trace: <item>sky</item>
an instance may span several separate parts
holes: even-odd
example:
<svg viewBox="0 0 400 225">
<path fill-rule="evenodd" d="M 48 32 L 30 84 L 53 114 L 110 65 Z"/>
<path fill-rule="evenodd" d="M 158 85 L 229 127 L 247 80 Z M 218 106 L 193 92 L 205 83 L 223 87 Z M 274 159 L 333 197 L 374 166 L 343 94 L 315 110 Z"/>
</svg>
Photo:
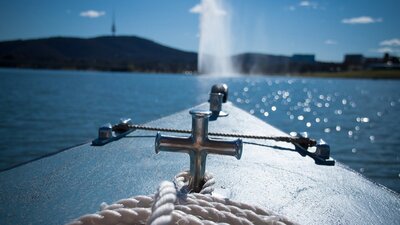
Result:
<svg viewBox="0 0 400 225">
<path fill-rule="evenodd" d="M 400 56 L 400 0 L 317 0 L 313 1 L 293 0 L 223 0 L 231 19 L 231 45 L 233 53 L 255 52 L 280 55 L 305 54 L 315 54 L 317 60 L 341 62 L 345 53 L 355 53 L 373 57 L 381 57 L 384 52 Z M 199 39 L 199 14 L 192 13 L 191 9 L 198 4 L 201 0 L 33 0 L 3 0 L 0 4 L 0 41 L 37 38 L 56 36 L 79 37 L 92 37 L 111 34 L 112 13 L 115 12 L 117 35 L 133 35 L 143 37 L 176 48 L 189 51 L 197 51 Z"/>
</svg>

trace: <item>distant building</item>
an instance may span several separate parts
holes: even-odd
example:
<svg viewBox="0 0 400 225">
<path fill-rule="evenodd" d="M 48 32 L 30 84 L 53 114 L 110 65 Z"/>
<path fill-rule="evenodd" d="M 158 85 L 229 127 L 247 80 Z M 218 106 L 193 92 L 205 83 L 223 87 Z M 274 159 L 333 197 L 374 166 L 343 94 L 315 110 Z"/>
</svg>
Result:
<svg viewBox="0 0 400 225">
<path fill-rule="evenodd" d="M 395 56 L 391 56 L 389 53 L 385 53 L 383 57 L 383 63 L 390 65 L 396 64 L 400 64 L 399 58 Z"/>
<path fill-rule="evenodd" d="M 382 58 L 370 57 L 365 57 L 363 62 L 364 62 L 365 67 L 367 67 L 367 68 L 371 66 L 372 65 L 379 64 L 383 64 L 384 62 Z"/>
<path fill-rule="evenodd" d="M 115 36 L 116 32 L 115 17 L 114 12 L 113 10 L 112 19 L 112 24 L 111 28 L 112 36 Z"/>
<path fill-rule="evenodd" d="M 344 58 L 344 64 L 349 65 L 361 65 L 363 64 L 365 59 L 363 55 L 361 54 L 346 54 Z"/>
<path fill-rule="evenodd" d="M 291 59 L 292 62 L 297 63 L 307 64 L 311 64 L 315 63 L 315 55 L 313 54 L 294 54 Z"/>
<path fill-rule="evenodd" d="M 344 62 L 343 63 L 345 67 L 349 70 L 359 70 L 363 69 L 365 61 L 365 59 L 363 55 L 361 54 L 346 54 L 344 58 Z"/>
<path fill-rule="evenodd" d="M 395 56 L 391 56 L 389 53 L 385 53 L 383 57 L 384 58 L 366 58 L 366 63 L 365 61 L 366 67 L 367 68 L 373 70 L 400 70 L 400 63 L 399 58 Z"/>
</svg>

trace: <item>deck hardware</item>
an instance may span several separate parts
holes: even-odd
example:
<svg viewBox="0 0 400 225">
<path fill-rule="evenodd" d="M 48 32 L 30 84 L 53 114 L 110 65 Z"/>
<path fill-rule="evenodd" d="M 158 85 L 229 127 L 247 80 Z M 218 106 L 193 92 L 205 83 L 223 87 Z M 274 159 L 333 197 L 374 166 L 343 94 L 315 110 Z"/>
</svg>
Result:
<svg viewBox="0 0 400 225">
<path fill-rule="evenodd" d="M 212 113 L 211 117 L 222 117 L 229 116 L 227 112 L 222 111 L 222 103 L 223 103 L 227 102 L 228 94 L 228 86 L 225 84 L 214 84 L 211 89 L 209 101 L 210 103 L 210 110 Z"/>
<path fill-rule="evenodd" d="M 330 157 L 330 147 L 324 140 L 320 139 L 316 144 L 311 146 L 299 143 L 294 145 L 296 146 L 298 151 L 303 155 L 307 155 L 313 158 L 314 159 L 316 164 L 321 165 L 335 165 L 335 160 Z M 301 133 L 297 133 L 297 138 L 308 138 L 308 134 L 307 132 L 303 132 Z"/>
<path fill-rule="evenodd" d="M 223 103 L 226 103 L 228 99 L 228 85 L 224 83 L 219 83 L 221 84 L 216 84 L 212 86 L 211 91 L 211 93 L 219 93 L 223 94 Z"/>
<path fill-rule="evenodd" d="M 220 93 L 210 93 L 210 100 L 209 98 L 210 106 L 210 111 L 212 112 L 212 116 L 217 117 L 224 117 L 230 115 L 226 112 L 222 111 L 222 107 L 223 97 L 224 95 Z"/>
<path fill-rule="evenodd" d="M 117 132 L 118 133 L 123 133 L 129 131 L 131 129 L 130 126 L 133 125 L 132 122 L 131 118 L 121 118 L 119 124 L 118 124 L 113 127 L 113 131 Z"/>
<path fill-rule="evenodd" d="M 299 138 L 309 138 L 308 133 L 306 132 L 301 132 L 299 133 L 295 133 L 296 137 Z M 302 148 L 307 149 L 309 147 L 315 146 L 318 143 L 316 142 L 315 141 L 314 145 L 311 146 L 306 143 L 299 143 L 299 144 Z"/>
<path fill-rule="evenodd" d="M 318 143 L 317 142 L 315 154 L 325 160 L 330 158 L 330 147 L 325 141 L 321 139 Z"/>
<path fill-rule="evenodd" d="M 134 130 L 129 127 L 133 125 L 130 118 L 121 118 L 119 124 L 113 126 L 109 123 L 104 125 L 99 128 L 98 133 L 98 138 L 92 141 L 92 145 L 95 146 L 101 146 L 113 141 L 117 140 L 125 136 Z"/>
<path fill-rule="evenodd" d="M 273 136 L 257 135 L 249 134 L 229 133 L 213 132 L 209 132 L 208 134 L 209 136 L 226 137 L 241 138 L 252 139 L 267 140 L 271 140 L 279 142 L 286 142 L 303 146 L 306 148 L 314 146 L 316 146 L 317 142 L 313 139 L 306 137 L 302 137 L 280 136 Z M 191 130 L 179 129 L 170 128 L 154 127 L 150 126 L 133 124 L 133 125 L 128 126 L 132 129 L 137 130 L 158 131 L 176 133 L 182 133 L 191 134 Z M 116 125 L 112 128 L 114 129 L 114 127 L 118 127 L 120 125 Z"/>
<path fill-rule="evenodd" d="M 99 128 L 98 133 L 98 139 L 103 140 L 109 139 L 112 138 L 113 134 L 112 136 L 112 127 L 110 123 L 108 123 L 104 125 Z"/>
<path fill-rule="evenodd" d="M 207 154 L 214 154 L 235 156 L 237 159 L 241 159 L 243 144 L 241 139 L 237 139 L 232 141 L 214 140 L 208 138 L 208 124 L 211 111 L 197 110 L 191 110 L 190 113 L 192 116 L 192 126 L 191 135 L 188 137 L 169 136 L 163 135 L 158 132 L 155 141 L 155 150 L 157 154 L 161 151 L 178 152 L 188 153 L 190 157 L 190 170 L 191 178 L 189 182 L 189 189 L 194 192 L 198 192 L 201 190 L 204 180 L 204 176 L 206 168 L 206 162 Z"/>
<path fill-rule="evenodd" d="M 258 135 L 248 134 L 230 133 L 212 132 L 208 132 L 208 136 L 226 137 L 239 138 L 253 139 L 266 140 L 271 140 L 279 142 L 286 142 L 303 146 L 306 148 L 316 146 L 317 142 L 313 139 L 306 137 L 279 136 L 272 136 Z M 132 130 L 130 131 L 137 130 L 158 131 L 176 133 L 180 133 L 191 134 L 191 130 L 168 128 L 148 126 L 144 125 L 133 124 L 127 126 Z M 117 130 L 120 129 L 121 124 L 113 125 L 113 130 Z"/>
<path fill-rule="evenodd" d="M 286 142 L 294 144 L 296 146 L 296 150 L 302 155 L 304 156 L 308 155 L 315 160 L 316 164 L 323 165 L 334 165 L 335 161 L 329 157 L 330 149 L 328 144 L 322 140 L 318 142 L 313 139 L 309 138 L 306 132 L 299 134 L 292 134 L 296 136 L 269 136 L 259 135 L 245 134 L 231 133 L 209 132 L 208 136 L 224 137 L 241 138 L 250 139 L 273 140 L 279 142 Z M 104 140 L 96 139 L 91 143 L 96 146 L 100 146 L 108 143 L 118 139 L 125 136 L 129 133 L 135 130 L 139 130 L 158 131 L 165 132 L 180 133 L 191 134 L 192 130 L 179 129 L 169 128 L 155 127 L 143 125 L 133 124 L 130 119 L 128 120 L 121 120 L 119 124 L 112 126 L 113 133 L 116 134 L 115 137 L 108 139 Z"/>
</svg>

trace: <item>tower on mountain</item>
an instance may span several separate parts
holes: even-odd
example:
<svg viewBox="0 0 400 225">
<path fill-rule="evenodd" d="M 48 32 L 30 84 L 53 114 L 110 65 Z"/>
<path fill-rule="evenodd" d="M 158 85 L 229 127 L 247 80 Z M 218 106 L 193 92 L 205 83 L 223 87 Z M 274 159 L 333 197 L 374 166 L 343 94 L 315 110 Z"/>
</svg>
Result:
<svg viewBox="0 0 400 225">
<path fill-rule="evenodd" d="M 112 36 L 115 36 L 116 32 L 115 18 L 115 14 L 113 10 L 112 19 L 112 24 L 111 28 Z"/>
</svg>

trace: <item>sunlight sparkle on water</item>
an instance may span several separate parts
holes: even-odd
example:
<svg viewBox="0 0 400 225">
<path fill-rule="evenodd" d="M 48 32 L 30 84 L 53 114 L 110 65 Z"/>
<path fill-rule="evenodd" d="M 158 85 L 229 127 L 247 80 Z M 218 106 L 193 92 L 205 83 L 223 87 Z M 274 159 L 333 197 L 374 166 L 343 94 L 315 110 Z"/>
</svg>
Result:
<svg viewBox="0 0 400 225">
<path fill-rule="evenodd" d="M 358 122 L 364 123 L 368 123 L 370 121 L 369 118 L 365 117 L 357 117 L 356 120 Z"/>
<path fill-rule="evenodd" d="M 335 114 L 340 115 L 342 114 L 342 110 L 338 109 L 340 110 L 335 110 Z"/>
<path fill-rule="evenodd" d="M 369 138 L 372 144 L 375 140 L 375 136 L 371 135 Z"/>
<path fill-rule="evenodd" d="M 345 150 L 354 157 L 364 157 L 371 145 L 381 145 L 388 137 L 381 137 L 379 131 L 374 130 L 379 129 L 378 124 L 392 116 L 393 112 L 400 104 L 400 98 L 389 95 L 387 97 L 373 98 L 360 97 L 356 94 L 346 91 L 351 89 L 350 86 L 344 88 L 334 87 L 334 90 L 341 89 L 340 91 L 330 91 L 320 87 L 320 81 L 313 83 L 307 80 L 290 80 L 291 87 L 283 86 L 288 82 L 282 82 L 280 78 L 276 79 L 267 78 L 264 82 L 258 83 L 264 87 L 253 86 L 248 86 L 252 83 L 251 79 L 237 90 L 241 91 L 236 95 L 238 102 L 249 110 L 256 116 L 263 118 L 274 125 L 275 121 L 282 121 L 281 125 L 282 129 L 291 129 L 299 132 L 308 130 L 310 137 L 321 138 L 328 141 L 333 147 L 332 154 L 342 160 L 346 161 L 341 155 L 346 155 Z M 355 165 L 353 169 L 364 171 L 368 177 L 373 170 L 369 167 L 365 165 Z M 358 90 L 365 94 L 370 91 L 369 87 Z M 245 107 L 246 99 L 250 99 L 251 104 Z M 400 157 L 395 159 L 397 163 L 400 162 Z M 370 108 L 378 103 L 379 107 Z M 396 170 L 396 177 L 399 170 Z M 256 98 L 251 97 L 256 94 Z"/>
</svg>

